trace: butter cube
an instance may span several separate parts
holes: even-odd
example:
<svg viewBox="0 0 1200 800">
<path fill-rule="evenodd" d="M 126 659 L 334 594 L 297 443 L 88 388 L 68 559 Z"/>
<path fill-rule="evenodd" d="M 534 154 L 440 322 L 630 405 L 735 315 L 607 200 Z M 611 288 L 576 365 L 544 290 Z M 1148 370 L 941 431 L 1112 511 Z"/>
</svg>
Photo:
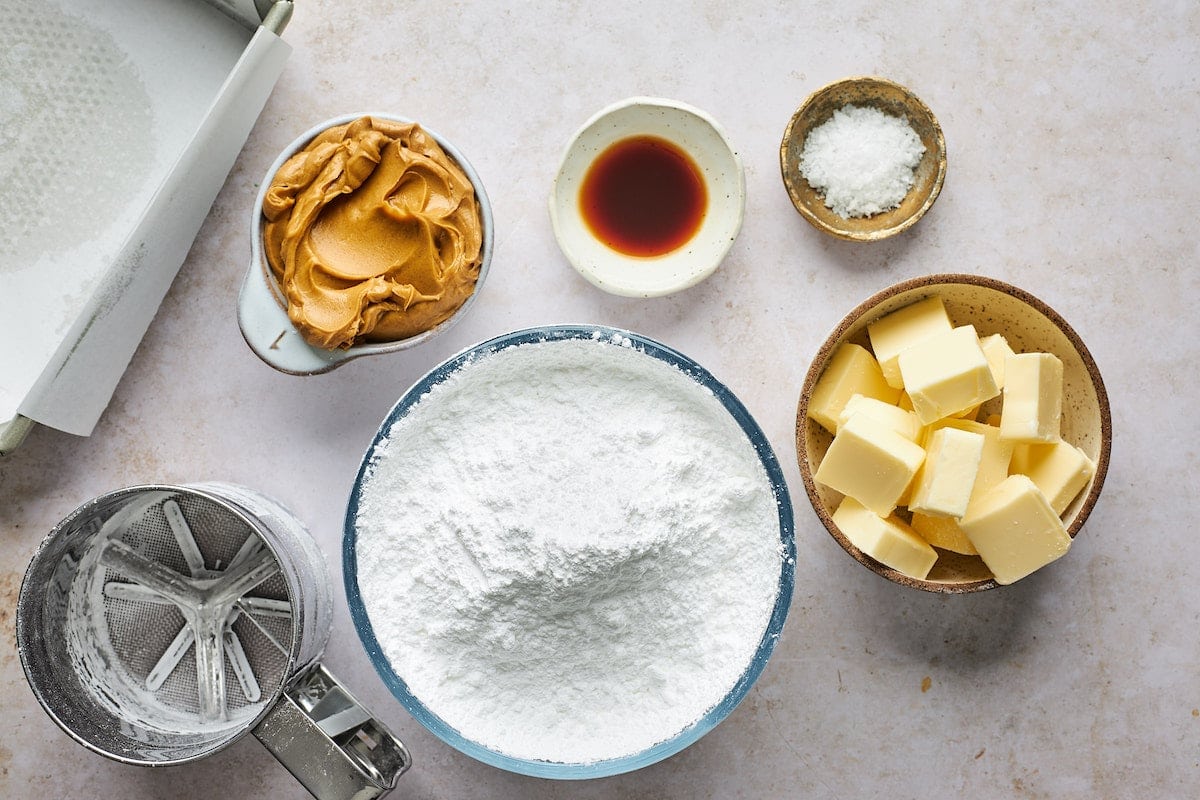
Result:
<svg viewBox="0 0 1200 800">
<path fill-rule="evenodd" d="M 808 406 L 808 416 L 831 433 L 837 433 L 839 417 L 845 405 L 853 395 L 858 394 L 892 404 L 898 399 L 899 392 L 887 384 L 874 357 L 864 347 L 847 342 L 837 349 L 814 388 Z"/>
<path fill-rule="evenodd" d="M 839 426 L 843 424 L 855 413 L 863 413 L 883 423 L 911 441 L 916 442 L 922 437 L 923 427 L 914 413 L 876 399 L 855 394 L 846 404 L 838 420 Z"/>
<path fill-rule="evenodd" d="M 1012 475 L 990 490 L 973 505 L 959 523 L 999 584 L 1011 584 L 1064 555 L 1071 543 L 1062 521 L 1040 489 L 1025 475 Z"/>
<path fill-rule="evenodd" d="M 997 427 L 974 421 L 949 418 L 939 421 L 925 430 L 929 433 L 941 428 L 953 428 L 978 434 L 984 438 L 984 444 L 974 492 L 973 498 L 1004 480 L 1010 472 L 1010 465 L 1014 451 L 1013 443 L 1002 440 Z"/>
<path fill-rule="evenodd" d="M 889 515 L 909 485 L 924 459 L 924 450 L 885 425 L 864 414 L 855 414 L 839 429 L 814 475 L 816 481 L 855 499 L 881 517 Z"/>
<path fill-rule="evenodd" d="M 980 462 L 971 496 L 967 509 L 967 514 L 980 497 L 1007 477 L 1014 448 L 1013 443 L 1000 440 L 998 427 L 977 422 L 949 418 L 939 421 L 925 430 L 930 436 L 934 430 L 948 427 L 971 432 L 983 436 L 984 442 Z M 931 516 L 914 511 L 911 526 L 933 546 L 968 555 L 978 555 L 977 551 L 955 520 L 951 518 Z"/>
<path fill-rule="evenodd" d="M 974 487 L 985 444 L 984 435 L 951 427 L 942 427 L 932 432 L 926 445 L 926 458 L 915 479 L 909 507 L 911 511 L 929 515 L 958 518 L 965 514 Z"/>
<path fill-rule="evenodd" d="M 840 530 L 858 549 L 878 561 L 912 578 L 925 579 L 937 559 L 937 552 L 901 520 L 893 516 L 885 518 L 879 516 L 850 497 L 846 497 L 832 516 L 833 520 Z"/>
<path fill-rule="evenodd" d="M 999 392 L 973 326 L 962 326 L 919 342 L 901 352 L 898 360 L 905 387 L 913 404 L 915 412 L 924 425 L 977 405 L 997 396 Z"/>
<path fill-rule="evenodd" d="M 985 355 L 997 387 L 1002 390 L 1004 385 L 1004 373 L 1005 361 L 1008 356 L 1014 355 L 1014 352 L 1003 335 L 997 333 L 980 339 L 980 346 Z"/>
<path fill-rule="evenodd" d="M 899 352 L 933 335 L 951 331 L 952 325 L 941 298 L 934 296 L 899 309 L 868 325 L 868 336 L 876 358 L 889 385 L 896 388 L 904 387 L 898 363 Z"/>
<path fill-rule="evenodd" d="M 1062 515 L 1066 508 L 1085 487 L 1095 472 L 1095 464 L 1081 449 L 1067 442 L 1060 440 L 1050 444 L 1018 444 L 1014 449 L 1010 472 L 1026 475 L 1041 489 L 1057 514 Z"/>
<path fill-rule="evenodd" d="M 1007 357 L 1005 364 L 1005 384 L 1000 426 L 1001 437 L 1012 441 L 1050 443 L 1059 440 L 1063 390 L 1063 364 L 1055 355 L 1044 353 L 1025 353 Z"/>
<path fill-rule="evenodd" d="M 953 518 L 934 516 L 913 512 L 911 516 L 911 527 L 916 532 L 929 544 L 938 548 L 966 555 L 978 555 L 978 552 Z"/>
</svg>

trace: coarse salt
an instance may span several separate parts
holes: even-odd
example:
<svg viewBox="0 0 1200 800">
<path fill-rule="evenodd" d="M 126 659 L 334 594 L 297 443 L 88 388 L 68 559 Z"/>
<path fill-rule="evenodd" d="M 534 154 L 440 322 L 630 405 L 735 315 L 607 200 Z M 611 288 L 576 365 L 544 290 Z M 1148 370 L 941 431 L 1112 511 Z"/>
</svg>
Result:
<svg viewBox="0 0 1200 800">
<path fill-rule="evenodd" d="M 356 526 L 359 589 L 384 657 L 424 706 L 472 741 L 516 758 L 586 764 L 638 753 L 679 733 L 707 713 L 733 688 L 755 655 L 776 603 L 783 556 L 777 506 L 767 474 L 749 440 L 712 392 L 680 371 L 617 337 L 514 345 L 469 362 L 433 388 L 394 424 L 376 450 L 359 498 Z"/>
<path fill-rule="evenodd" d="M 835 111 L 831 119 L 811 131 L 805 141 L 799 164 L 801 174 L 815 190 L 824 194 L 825 205 L 842 218 L 869 216 L 897 207 L 914 184 L 915 169 L 926 149 L 906 119 L 887 114 L 875 108 L 847 105 Z"/>
</svg>

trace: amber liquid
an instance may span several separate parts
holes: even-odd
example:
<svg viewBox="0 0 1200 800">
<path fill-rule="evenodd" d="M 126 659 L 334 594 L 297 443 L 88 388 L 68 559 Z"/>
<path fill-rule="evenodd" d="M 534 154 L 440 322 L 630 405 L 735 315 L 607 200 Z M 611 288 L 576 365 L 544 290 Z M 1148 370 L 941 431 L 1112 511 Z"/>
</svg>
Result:
<svg viewBox="0 0 1200 800">
<path fill-rule="evenodd" d="M 652 136 L 635 136 L 618 141 L 602 152 L 587 170 L 580 192 L 580 205 L 583 218 L 594 235 L 612 249 L 627 255 L 642 257 L 660 256 L 679 248 L 692 238 L 703 221 L 707 206 L 707 191 L 699 169 L 685 152 L 667 140 Z"/>
</svg>

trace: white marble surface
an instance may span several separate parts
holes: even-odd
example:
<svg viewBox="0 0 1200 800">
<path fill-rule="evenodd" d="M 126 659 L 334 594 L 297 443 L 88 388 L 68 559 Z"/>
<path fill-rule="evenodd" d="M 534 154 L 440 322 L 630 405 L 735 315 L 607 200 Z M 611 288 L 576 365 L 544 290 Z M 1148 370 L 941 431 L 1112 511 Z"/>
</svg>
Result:
<svg viewBox="0 0 1200 800">
<path fill-rule="evenodd" d="M 0 462 L 0 797 L 299 798 L 306 794 L 251 738 L 200 764 L 161 771 L 120 766 L 74 745 L 40 710 L 24 680 L 14 643 L 14 605 L 24 567 L 43 534 L 83 500 L 126 484 L 220 479 L 248 484 L 289 504 L 311 526 L 335 570 L 338 607 L 326 662 L 407 742 L 417 760 L 396 797 L 556 798 L 905 797 L 944 794 L 984 797 L 1188 797 L 1200 786 L 1200 541 L 1196 533 L 1198 281 L 1200 8 L 1193 2 L 933 3 L 669 3 L 652 0 L 546 5 L 477 2 L 418 4 L 301 0 L 285 36 L 296 51 L 95 434 L 86 440 L 38 428 L 15 455 Z M 358 460 L 390 404 L 425 370 L 465 345 L 518 327 L 560 321 L 600 322 L 635 329 L 690 354 L 727 383 L 757 417 L 783 462 L 797 508 L 798 584 L 785 633 L 761 680 L 731 717 L 688 751 L 637 773 L 586 783 L 554 783 L 504 773 L 460 755 L 418 727 L 375 677 L 347 618 L 339 573 L 340 519 Z M 812 352 L 835 321 L 869 293 L 901 279 L 940 270 L 986 274 L 1017 284 L 1055 306 L 1086 340 L 1107 384 L 1116 433 L 1104 494 L 1068 558 L 1015 586 L 972 596 L 941 597 L 898 588 L 856 565 L 821 528 L 802 493 L 792 439 L 795 403 Z M 457 143 L 482 174 L 495 207 L 498 240 L 490 279 L 471 315 L 448 335 L 417 351 L 353 363 L 326 376 L 299 379 L 274 372 L 253 356 L 237 332 L 234 301 L 247 258 L 250 204 L 263 172 L 280 148 L 317 120 L 358 110 L 386 110 L 418 119 Z M 642 301 L 604 296 L 570 269 L 551 236 L 546 200 L 561 147 L 597 108 L 634 93 L 667 96 L 702 107 L 722 122 L 746 162 L 747 223 L 727 260 L 710 281 L 666 300 Z M 942 197 L 915 229 L 887 243 L 859 246 L 822 237 L 793 211 L 780 180 L 777 152 L 786 121 L 807 93 L 835 78 L 876 73 L 909 85 L 939 116 L 948 143 L 949 171 Z"/>
</svg>

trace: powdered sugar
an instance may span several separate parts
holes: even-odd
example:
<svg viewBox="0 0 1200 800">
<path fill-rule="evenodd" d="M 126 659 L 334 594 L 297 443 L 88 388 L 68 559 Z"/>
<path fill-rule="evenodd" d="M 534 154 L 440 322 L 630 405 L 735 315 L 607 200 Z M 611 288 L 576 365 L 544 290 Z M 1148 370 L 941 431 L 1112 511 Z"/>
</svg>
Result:
<svg viewBox="0 0 1200 800">
<path fill-rule="evenodd" d="M 800 173 L 816 191 L 824 193 L 826 206 L 844 218 L 869 216 L 898 206 L 914 183 L 914 171 L 925 151 L 925 147 L 906 119 L 889 115 L 875 108 L 847 105 L 835 111 L 831 119 L 811 131 L 806 138 L 800 160 Z"/>
<path fill-rule="evenodd" d="M 767 627 L 778 591 L 782 557 L 778 511 L 766 472 L 742 430 L 711 392 L 677 369 L 645 354 L 624 336 L 621 341 L 574 339 L 520 345 L 478 358 L 436 386 L 389 430 L 360 493 L 356 528 L 359 589 L 377 639 L 392 667 L 424 705 L 467 738 L 516 758 L 584 764 L 637 753 L 682 731 L 719 703 L 746 670 Z"/>
</svg>

